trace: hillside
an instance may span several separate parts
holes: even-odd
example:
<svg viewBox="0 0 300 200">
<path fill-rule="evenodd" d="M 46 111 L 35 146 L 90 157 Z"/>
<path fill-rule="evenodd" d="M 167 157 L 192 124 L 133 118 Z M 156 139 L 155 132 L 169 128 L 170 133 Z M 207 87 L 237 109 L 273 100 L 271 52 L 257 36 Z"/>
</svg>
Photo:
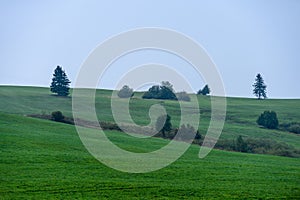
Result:
<svg viewBox="0 0 300 200">
<path fill-rule="evenodd" d="M 256 99 L 244 98 L 227 98 L 227 113 L 225 125 L 220 139 L 236 139 L 240 134 L 245 138 L 270 139 L 279 142 L 283 142 L 296 148 L 300 148 L 300 142 L 299 135 L 293 134 L 285 131 L 264 129 L 257 126 L 256 121 L 257 117 L 265 110 L 273 110 L 277 112 L 279 123 L 300 122 L 300 99 L 268 99 L 260 101 Z M 24 115 L 33 114 L 48 114 L 57 110 L 62 111 L 64 115 L 72 117 L 72 98 L 62 98 L 51 95 L 49 88 L 25 87 L 0 86 L 0 111 L 5 113 L 20 114 Z M 134 97 L 130 102 L 130 109 L 132 118 L 137 124 L 144 125 L 150 123 L 148 114 L 150 106 L 162 102 L 161 100 L 147 100 L 141 99 L 141 93 L 136 93 Z M 98 119 L 101 121 L 114 122 L 110 106 L 111 91 L 107 90 L 97 90 L 96 95 L 96 107 Z M 201 115 L 199 132 L 203 135 L 205 134 L 210 120 L 210 97 L 202 96 L 198 96 L 199 105 Z M 175 101 L 163 101 L 165 107 L 168 113 L 172 118 L 172 123 L 174 127 L 178 126 L 180 118 L 180 109 L 179 104 Z"/>
<path fill-rule="evenodd" d="M 0 86 L 0 173 L 0 197 L 4 199 L 48 199 L 52 198 L 69 199 L 151 199 L 155 198 L 164 199 L 215 199 L 278 198 L 295 199 L 300 198 L 300 159 L 277 156 L 242 153 L 214 150 L 204 159 L 198 159 L 199 145 L 192 145 L 182 157 L 172 164 L 158 171 L 144 174 L 133 174 L 123 173 L 112 169 L 102 164 L 89 154 L 81 142 L 74 126 L 56 122 L 28 117 L 27 114 L 47 114 L 60 109 L 67 117 L 72 117 L 72 102 L 70 97 L 64 98 L 51 95 L 48 88 Z M 284 143 L 299 149 L 300 145 L 299 135 L 279 130 L 269 130 L 258 127 L 255 122 L 258 115 L 265 110 L 276 110 L 280 123 L 299 122 L 300 116 L 300 100 L 282 100 L 270 99 L 259 101 L 255 99 L 235 98 L 227 98 L 227 116 L 225 126 L 220 140 L 232 140 L 241 135 L 245 138 L 265 138 Z M 145 124 L 149 123 L 148 111 L 150 106 L 157 103 L 163 103 L 167 111 L 171 115 L 173 126 L 178 126 L 180 112 L 178 103 L 174 101 L 144 100 L 140 98 L 141 93 L 137 93 L 130 102 L 131 114 L 136 123 Z M 118 131 L 105 131 L 106 135 L 116 144 L 122 148 L 134 152 L 147 152 L 155 150 L 166 145 L 169 141 L 160 138 L 140 139 L 131 137 Z M 96 97 L 96 107 L 99 120 L 109 122 L 114 122 L 110 108 L 110 99 L 111 91 L 105 90 L 97 90 Z M 205 134 L 210 118 L 210 97 L 198 96 L 201 115 L 200 126 L 200 134 Z"/>
<path fill-rule="evenodd" d="M 197 158 L 199 149 L 198 145 L 193 145 L 181 158 L 171 165 L 158 171 L 144 174 L 132 174 L 116 171 L 105 166 L 92 157 L 83 146 L 75 130 L 74 126 L 50 121 L 30 118 L 19 115 L 6 114 L 0 113 L 0 132 L 1 136 L 0 145 L 0 174 L 0 193 L 1 199 L 83 199 L 151 199 L 155 198 L 164 199 L 232 199 L 237 198 L 244 199 L 248 198 L 261 199 L 269 198 L 274 199 L 279 198 L 296 199 L 300 197 L 299 179 L 300 181 L 299 159 L 275 156 L 238 153 L 214 150 L 204 159 Z M 166 144 L 166 140 L 155 138 L 142 142 L 138 142 L 125 134 L 108 130 L 106 134 L 117 144 L 123 148 L 137 152 L 142 152 L 155 149 Z"/>
</svg>

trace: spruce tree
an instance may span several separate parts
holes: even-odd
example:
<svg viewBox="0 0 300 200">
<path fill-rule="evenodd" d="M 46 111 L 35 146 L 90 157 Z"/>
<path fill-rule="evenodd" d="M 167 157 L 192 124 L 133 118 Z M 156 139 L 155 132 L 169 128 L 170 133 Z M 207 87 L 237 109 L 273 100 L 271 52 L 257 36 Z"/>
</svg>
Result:
<svg viewBox="0 0 300 200">
<path fill-rule="evenodd" d="M 210 89 L 207 84 L 203 87 L 202 91 L 201 88 L 197 93 L 197 94 L 206 95 L 210 94 Z"/>
<path fill-rule="evenodd" d="M 255 81 L 255 83 L 253 85 L 254 89 L 253 90 L 253 94 L 259 98 L 257 99 L 267 98 L 266 93 L 266 87 L 267 87 L 264 83 L 264 81 L 261 75 L 262 74 L 257 74 Z"/>
<path fill-rule="evenodd" d="M 69 87 L 70 83 L 71 83 L 66 74 L 64 70 L 59 66 L 58 65 L 54 72 L 51 85 L 50 88 L 51 92 L 55 93 L 59 96 L 68 96 L 69 94 Z"/>
</svg>

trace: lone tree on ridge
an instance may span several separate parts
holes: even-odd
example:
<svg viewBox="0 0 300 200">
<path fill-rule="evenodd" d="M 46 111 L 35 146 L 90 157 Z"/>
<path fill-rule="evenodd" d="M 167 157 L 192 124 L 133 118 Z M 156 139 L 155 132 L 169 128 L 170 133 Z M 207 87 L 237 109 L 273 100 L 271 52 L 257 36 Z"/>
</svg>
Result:
<svg viewBox="0 0 300 200">
<path fill-rule="evenodd" d="M 59 66 L 58 65 L 54 72 L 50 89 L 52 93 L 56 93 L 59 96 L 67 96 L 69 95 L 69 91 L 70 87 L 69 88 L 70 83 L 71 83 L 66 74 L 64 70 Z"/>
<path fill-rule="evenodd" d="M 261 75 L 262 74 L 257 74 L 255 81 L 255 83 L 253 85 L 254 89 L 253 90 L 253 94 L 259 98 L 257 99 L 267 98 L 266 93 L 266 87 L 267 87 L 264 83 L 264 81 Z"/>
</svg>

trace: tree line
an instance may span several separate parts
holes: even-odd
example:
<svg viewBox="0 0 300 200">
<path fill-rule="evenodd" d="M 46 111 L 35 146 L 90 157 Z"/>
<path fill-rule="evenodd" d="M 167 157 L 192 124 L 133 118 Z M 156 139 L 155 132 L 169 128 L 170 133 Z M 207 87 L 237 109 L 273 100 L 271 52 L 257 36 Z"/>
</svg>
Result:
<svg viewBox="0 0 300 200">
<path fill-rule="evenodd" d="M 162 81 L 161 85 L 154 85 L 150 88 L 143 94 L 142 98 L 147 99 L 160 99 L 177 100 L 190 101 L 190 97 L 188 96 L 187 92 L 184 91 L 176 93 L 175 92 L 171 83 L 167 81 Z M 58 65 L 54 71 L 52 81 L 50 87 L 51 93 L 55 93 L 59 96 L 69 96 L 70 85 L 71 81 L 68 79 L 67 75 L 63 69 Z M 257 99 L 263 99 L 267 98 L 266 91 L 266 86 L 262 77 L 261 74 L 257 74 L 255 81 L 253 85 L 253 94 L 259 98 Z M 124 85 L 118 93 L 119 98 L 128 98 L 133 97 L 134 93 L 133 89 L 128 86 L 129 85 Z M 197 95 L 209 95 L 211 91 L 207 83 L 203 88 L 197 91 Z"/>
<path fill-rule="evenodd" d="M 162 81 L 160 85 L 154 85 L 147 90 L 142 96 L 143 99 L 157 99 L 168 100 L 191 101 L 190 97 L 187 92 L 183 91 L 179 92 L 175 92 L 171 83 L 167 81 Z M 296 123 L 292 123 L 284 124 L 279 127 L 279 124 L 276 112 L 267 110 L 260 115 L 256 121 L 257 124 L 263 127 L 270 129 L 276 129 L 280 128 L 287 131 L 299 134 L 300 132 L 300 124 Z M 51 92 L 55 93 L 59 96 L 69 96 L 70 85 L 71 81 L 68 79 L 67 75 L 60 65 L 55 68 L 50 88 Z M 253 94 L 259 99 L 263 99 L 267 98 L 266 91 L 267 87 L 261 75 L 262 74 L 257 74 L 253 86 Z M 118 91 L 117 95 L 121 98 L 130 98 L 134 96 L 134 90 L 127 85 L 125 85 Z M 197 92 L 198 95 L 209 95 L 211 91 L 207 83 L 204 87 Z"/>
</svg>

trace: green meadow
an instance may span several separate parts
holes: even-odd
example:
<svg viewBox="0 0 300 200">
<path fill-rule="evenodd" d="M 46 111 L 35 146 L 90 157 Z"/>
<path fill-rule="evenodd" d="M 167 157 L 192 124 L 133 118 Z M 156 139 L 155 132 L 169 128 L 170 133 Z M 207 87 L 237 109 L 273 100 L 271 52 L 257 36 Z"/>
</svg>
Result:
<svg viewBox="0 0 300 200">
<path fill-rule="evenodd" d="M 214 149 L 208 156 L 202 159 L 198 159 L 199 145 L 192 145 L 182 157 L 167 167 L 157 171 L 141 174 L 135 174 L 120 172 L 105 166 L 90 155 L 83 145 L 73 125 L 28 117 L 31 114 L 49 114 L 54 111 L 62 111 L 65 116 L 72 117 L 72 101 L 71 97 L 64 98 L 51 95 L 49 88 L 4 86 L 0 86 L 0 199 L 300 199 L 300 159 L 280 156 L 232 152 Z M 220 139 L 228 140 L 235 139 L 240 135 L 245 138 L 268 139 L 284 143 L 298 149 L 300 145 L 299 135 L 280 130 L 269 130 L 257 126 L 256 119 L 264 110 L 276 110 L 280 123 L 300 122 L 300 99 L 267 99 L 261 101 L 249 98 L 227 98 L 227 113 L 225 125 Z M 145 125 L 149 123 L 148 111 L 151 106 L 158 103 L 163 105 L 170 116 L 174 127 L 178 127 L 180 118 L 180 108 L 178 102 L 174 101 L 148 100 L 141 99 L 141 93 L 137 93 L 130 101 L 130 109 L 133 120 L 138 124 Z M 105 131 L 106 135 L 116 144 L 122 148 L 134 152 L 146 152 L 156 150 L 170 142 L 162 138 L 138 139 L 117 131 Z M 96 90 L 96 104 L 97 116 L 100 121 L 114 122 L 110 107 L 111 97 L 111 90 Z M 204 137 L 209 123 L 211 106 L 209 96 L 198 96 L 200 111 L 200 132 Z"/>
</svg>

